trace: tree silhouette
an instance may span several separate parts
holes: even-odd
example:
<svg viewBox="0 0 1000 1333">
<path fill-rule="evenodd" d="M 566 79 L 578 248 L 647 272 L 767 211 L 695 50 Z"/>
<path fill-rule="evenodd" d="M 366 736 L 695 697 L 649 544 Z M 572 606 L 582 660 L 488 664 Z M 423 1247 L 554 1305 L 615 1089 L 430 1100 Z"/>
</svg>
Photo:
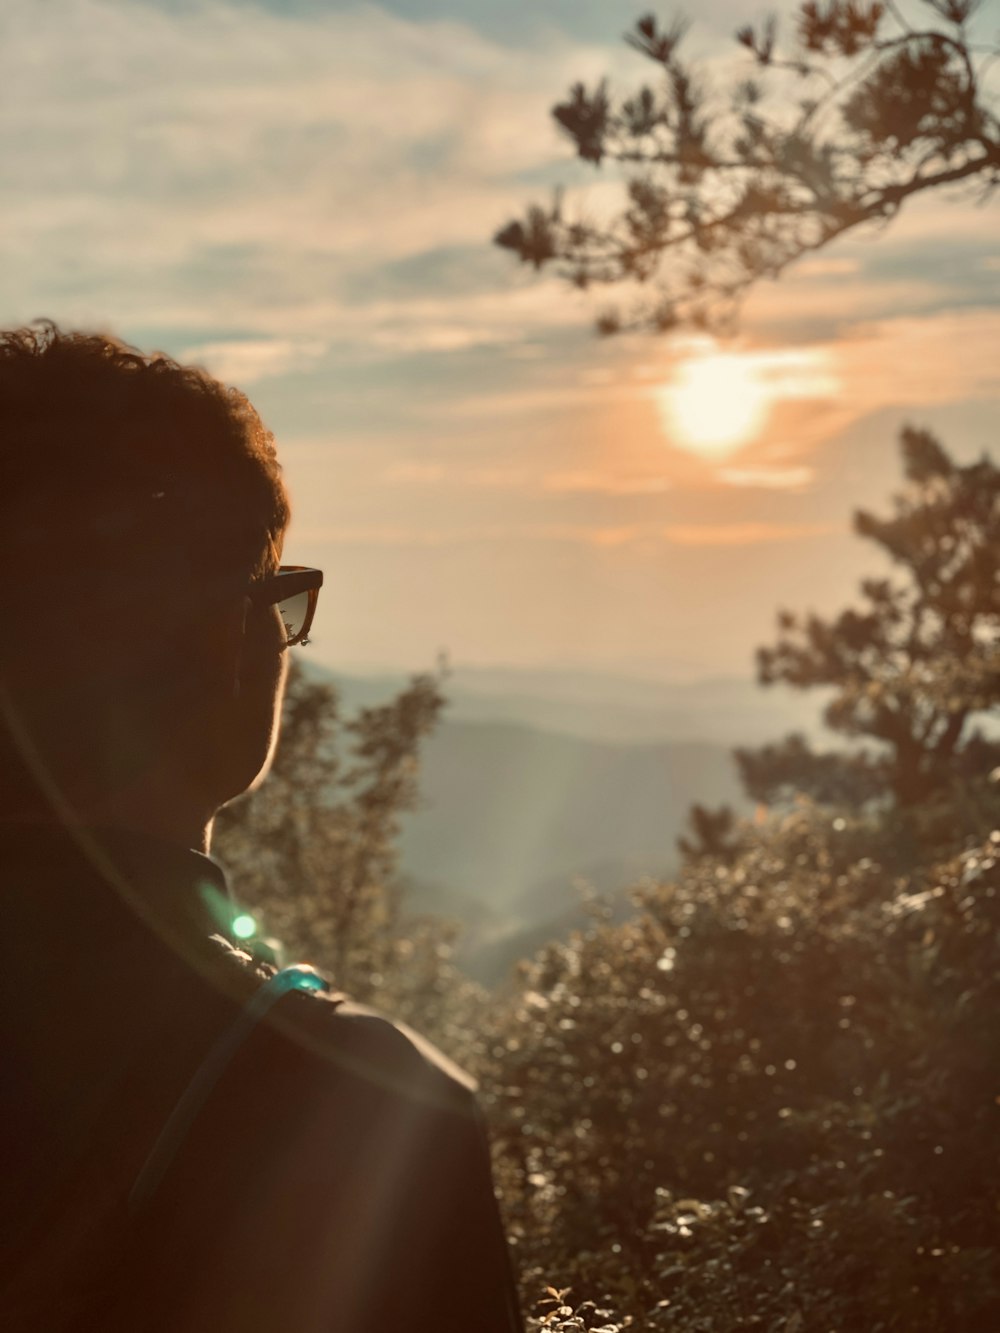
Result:
<svg viewBox="0 0 1000 1333">
<path fill-rule="evenodd" d="M 911 808 L 965 780 L 980 779 L 1000 763 L 1000 745 L 985 737 L 975 723 L 1000 703 L 1000 471 L 988 456 L 966 466 L 958 465 L 929 432 L 906 427 L 900 437 L 906 485 L 886 518 L 861 510 L 854 518 L 855 532 L 875 543 L 890 557 L 902 577 L 866 579 L 862 584 L 863 607 L 846 610 L 832 620 L 781 612 L 777 644 L 758 650 L 758 677 L 765 686 L 779 681 L 801 689 L 829 687 L 834 693 L 824 712 L 828 727 L 863 747 L 852 754 L 814 754 L 800 736 L 789 737 L 783 744 L 736 753 L 749 795 L 769 803 L 800 791 L 822 801 L 860 805 L 874 797 L 887 797 L 900 808 Z"/>
<path fill-rule="evenodd" d="M 611 218 L 570 211 L 559 192 L 550 206 L 536 205 L 497 232 L 494 241 L 537 270 L 549 265 L 577 288 L 614 287 L 625 294 L 625 309 L 609 308 L 598 317 L 598 331 L 612 333 L 626 327 L 667 331 L 681 324 L 717 330 L 731 328 L 747 290 L 762 277 L 777 277 L 793 262 L 859 227 L 889 223 L 911 196 L 964 183 L 986 198 L 1000 180 L 1000 125 L 983 82 L 997 50 L 977 45 L 971 23 L 980 0 L 918 0 L 930 23 L 911 23 L 894 0 L 809 0 L 798 9 L 796 34 L 786 54 L 774 18 L 736 34 L 755 67 L 721 102 L 679 53 L 687 23 L 663 27 L 653 15 L 642 17 L 624 40 L 657 68 L 656 78 L 623 97 L 614 96 L 605 79 L 589 90 L 580 82 L 551 113 L 585 163 L 619 169 L 623 195 Z"/>
<path fill-rule="evenodd" d="M 417 675 L 393 700 L 343 720 L 335 687 L 294 667 L 284 701 L 281 737 L 271 772 L 259 790 L 225 808 L 218 818 L 215 843 L 222 858 L 234 874 L 244 902 L 260 914 L 262 924 L 292 957 L 307 957 L 330 970 L 336 985 L 362 1001 L 377 996 L 412 1018 L 435 999 L 448 979 L 446 961 L 451 930 L 447 923 L 403 923 L 398 886 L 398 839 L 401 815 L 417 807 L 420 746 L 436 725 L 444 705 L 441 675 Z"/>
<path fill-rule="evenodd" d="M 732 864 L 738 857 L 741 847 L 737 817 L 730 806 L 724 805 L 713 810 L 696 802 L 689 809 L 687 820 L 691 832 L 677 837 L 677 848 L 686 862 L 693 862 L 707 858 L 726 864 Z"/>
</svg>

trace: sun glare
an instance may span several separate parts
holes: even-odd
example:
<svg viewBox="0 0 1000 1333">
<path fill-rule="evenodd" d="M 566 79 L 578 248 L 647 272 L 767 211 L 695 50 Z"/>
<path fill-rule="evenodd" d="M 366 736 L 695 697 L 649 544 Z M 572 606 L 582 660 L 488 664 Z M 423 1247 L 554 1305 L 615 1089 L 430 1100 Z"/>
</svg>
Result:
<svg viewBox="0 0 1000 1333">
<path fill-rule="evenodd" d="M 772 394 L 762 377 L 756 359 L 732 353 L 712 353 L 691 358 L 681 366 L 674 381 L 659 390 L 659 401 L 665 428 L 673 444 L 708 458 L 723 458 L 751 440 L 764 425 Z"/>
</svg>

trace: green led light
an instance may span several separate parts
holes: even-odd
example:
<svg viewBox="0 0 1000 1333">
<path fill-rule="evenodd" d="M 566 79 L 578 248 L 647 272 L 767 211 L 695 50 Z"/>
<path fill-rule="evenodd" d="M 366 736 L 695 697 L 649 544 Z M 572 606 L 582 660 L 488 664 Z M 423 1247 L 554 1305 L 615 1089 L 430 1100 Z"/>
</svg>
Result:
<svg viewBox="0 0 1000 1333">
<path fill-rule="evenodd" d="M 255 918 L 247 913 L 241 913 L 233 919 L 231 926 L 233 935 L 239 939 L 248 939 L 255 935 L 257 930 L 257 924 Z"/>
</svg>

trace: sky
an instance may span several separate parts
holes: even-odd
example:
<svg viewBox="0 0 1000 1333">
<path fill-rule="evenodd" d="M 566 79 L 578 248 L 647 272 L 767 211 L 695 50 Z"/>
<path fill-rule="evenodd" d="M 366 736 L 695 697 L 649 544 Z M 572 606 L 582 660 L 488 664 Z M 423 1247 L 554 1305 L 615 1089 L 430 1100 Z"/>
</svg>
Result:
<svg viewBox="0 0 1000 1333">
<path fill-rule="evenodd" d="M 455 665 L 589 668 L 662 678 L 750 674 L 754 646 L 771 638 L 777 606 L 836 611 L 878 559 L 849 530 L 854 508 L 883 508 L 898 479 L 896 439 L 904 422 L 931 427 L 962 460 L 994 449 L 1000 393 L 1000 239 L 998 205 L 944 197 L 918 200 L 886 230 L 843 240 L 752 295 L 736 339 L 721 348 L 686 337 L 596 339 L 589 305 L 553 280 L 528 273 L 490 243 L 496 229 L 561 182 L 584 198 L 601 196 L 602 178 L 574 160 L 547 113 L 573 82 L 607 76 L 620 88 L 646 74 L 620 37 L 645 6 L 618 0 L 393 0 L 381 4 L 302 0 L 5 0 L 0 14 L 0 319 L 7 326 L 48 315 L 66 327 L 107 329 L 144 349 L 159 348 L 245 389 L 276 436 L 294 503 L 285 559 L 323 567 L 327 577 L 310 653 L 328 667 L 424 670 L 444 651 Z M 730 34 L 767 9 L 735 0 L 700 0 L 689 41 L 718 71 L 741 59 Z M 986 0 L 979 22 L 989 37 L 1000 28 L 1000 0 Z"/>
</svg>

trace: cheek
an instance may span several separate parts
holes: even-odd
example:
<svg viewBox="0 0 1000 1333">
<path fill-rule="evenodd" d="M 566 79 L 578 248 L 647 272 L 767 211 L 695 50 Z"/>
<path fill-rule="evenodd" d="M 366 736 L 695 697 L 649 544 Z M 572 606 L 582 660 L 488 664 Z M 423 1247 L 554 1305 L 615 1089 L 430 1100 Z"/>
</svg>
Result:
<svg viewBox="0 0 1000 1333">
<path fill-rule="evenodd" d="M 280 728 L 281 711 L 288 678 L 288 674 L 290 663 L 287 649 L 280 654 L 273 688 L 273 721 L 272 726 L 275 742 Z"/>
<path fill-rule="evenodd" d="M 270 668 L 267 687 L 273 702 L 272 706 L 275 713 L 279 715 L 287 680 L 290 661 L 290 654 L 286 644 L 286 631 L 276 606 L 273 610 L 273 616 L 270 626 L 269 652 L 267 658 Z"/>
<path fill-rule="evenodd" d="M 249 695 L 263 702 L 281 693 L 287 669 L 288 652 L 285 648 L 285 632 L 278 608 L 274 606 L 257 610 L 246 624 L 240 671 L 242 683 Z"/>
<path fill-rule="evenodd" d="M 270 767 L 279 737 L 281 704 L 288 672 L 289 654 L 283 649 L 284 631 L 277 608 L 268 608 L 267 616 L 263 616 L 248 638 L 241 683 L 240 710 L 242 714 L 242 728 L 248 749 L 247 768 L 252 770 L 252 786 L 258 785 Z"/>
</svg>

